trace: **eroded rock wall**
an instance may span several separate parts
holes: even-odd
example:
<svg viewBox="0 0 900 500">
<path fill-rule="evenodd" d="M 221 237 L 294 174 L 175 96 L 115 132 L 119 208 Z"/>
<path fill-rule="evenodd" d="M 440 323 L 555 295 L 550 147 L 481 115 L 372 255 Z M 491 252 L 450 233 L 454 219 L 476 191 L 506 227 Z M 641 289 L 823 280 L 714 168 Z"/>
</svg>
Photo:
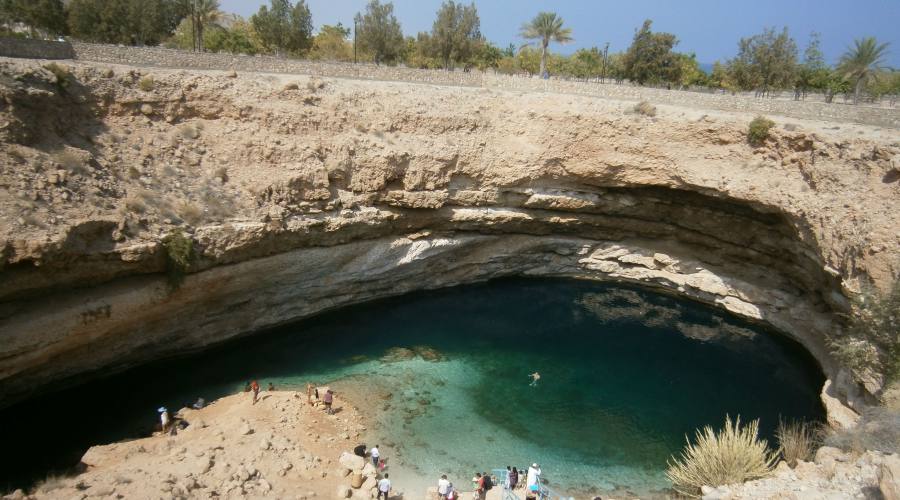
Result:
<svg viewBox="0 0 900 500">
<path fill-rule="evenodd" d="M 764 146 L 749 146 L 744 133 L 751 116 L 664 106 L 654 119 L 634 113 L 628 103 L 570 96 L 265 75 L 191 73 L 76 64 L 65 84 L 35 63 L 3 61 L 0 145 L 7 196 L 0 197 L 3 268 L 0 274 L 0 396 L 7 403 L 50 384 L 188 351 L 351 303 L 418 290 L 514 275 L 563 276 L 636 282 L 682 294 L 773 325 L 802 342 L 841 386 L 836 396 L 857 405 L 862 395 L 829 356 L 825 338 L 838 333 L 848 294 L 863 281 L 883 287 L 896 277 L 900 258 L 897 222 L 899 188 L 897 130 L 781 119 Z M 197 255 L 179 289 L 167 286 L 164 237 L 174 229 L 190 236 Z M 879 391 L 879 380 L 862 380 L 869 393 Z"/>
</svg>

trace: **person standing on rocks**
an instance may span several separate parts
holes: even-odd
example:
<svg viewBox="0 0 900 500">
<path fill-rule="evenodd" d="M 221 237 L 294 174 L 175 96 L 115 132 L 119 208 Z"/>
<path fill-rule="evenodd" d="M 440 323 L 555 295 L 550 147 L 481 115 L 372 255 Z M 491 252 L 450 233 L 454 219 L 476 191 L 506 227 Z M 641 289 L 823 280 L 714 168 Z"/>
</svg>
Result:
<svg viewBox="0 0 900 500">
<path fill-rule="evenodd" d="M 446 500 L 448 495 L 450 491 L 451 484 L 448 479 L 446 475 L 442 475 L 438 482 L 438 493 L 442 500 Z"/>
<path fill-rule="evenodd" d="M 541 469 L 537 463 L 533 463 L 531 467 L 528 469 L 526 477 L 526 498 L 532 498 L 540 496 L 540 488 L 541 490 L 540 481 Z"/>
<path fill-rule="evenodd" d="M 258 382 L 255 380 L 253 380 L 250 385 L 252 393 L 253 393 L 253 401 L 252 401 L 254 405 L 256 404 L 258 399 L 258 395 L 260 388 Z"/>
<path fill-rule="evenodd" d="M 162 433 L 165 434 L 167 431 L 170 424 L 170 417 L 168 412 L 165 407 L 161 407 L 157 409 L 160 414 L 161 428 Z"/>
<path fill-rule="evenodd" d="M 518 485 L 519 475 L 518 471 L 516 467 L 512 467 L 510 471 L 509 465 L 507 468 L 508 471 L 507 476 L 507 488 L 510 490 L 515 490 L 516 486 Z"/>
<path fill-rule="evenodd" d="M 333 398 L 334 394 L 332 390 L 328 389 L 325 393 L 323 399 L 324 404 L 326 409 L 326 413 L 330 415 L 333 414 L 332 403 L 333 405 Z"/>
<path fill-rule="evenodd" d="M 308 382 L 306 386 L 307 397 L 307 401 L 309 405 L 313 404 L 312 398 L 313 394 L 313 388 L 314 388 L 313 384 Z"/>
<path fill-rule="evenodd" d="M 484 486 L 484 478 L 480 472 L 476 472 L 475 476 L 473 480 L 475 491 L 474 490 L 476 500 L 485 500 L 486 492 Z"/>
<path fill-rule="evenodd" d="M 381 500 L 382 496 L 386 500 L 388 499 L 389 492 L 391 491 L 391 483 L 389 479 L 389 474 L 385 474 L 383 478 L 378 482 L 378 494 L 377 499 Z"/>
<path fill-rule="evenodd" d="M 373 465 L 377 471 L 378 469 L 380 456 L 380 452 L 377 444 L 370 449 L 370 455 Z"/>
<path fill-rule="evenodd" d="M 275 390 L 275 387 L 273 383 L 271 381 L 268 385 L 267 391 L 272 392 L 276 391 Z"/>
</svg>

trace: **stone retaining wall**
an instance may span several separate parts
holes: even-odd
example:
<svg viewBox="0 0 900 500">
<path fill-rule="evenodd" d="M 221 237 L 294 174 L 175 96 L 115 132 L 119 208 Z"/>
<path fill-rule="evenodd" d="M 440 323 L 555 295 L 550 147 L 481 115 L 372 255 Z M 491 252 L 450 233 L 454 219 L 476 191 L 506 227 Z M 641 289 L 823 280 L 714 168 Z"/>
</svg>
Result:
<svg viewBox="0 0 900 500">
<path fill-rule="evenodd" d="M 69 42 L 62 42 L 17 38 L 0 37 L 0 56 L 7 57 L 27 58 L 36 59 L 72 59 L 76 57 L 72 46 Z"/>
<path fill-rule="evenodd" d="M 646 100 L 654 104 L 693 106 L 709 109 L 756 114 L 766 114 L 818 120 L 859 123 L 900 129 L 900 108 L 890 108 L 831 103 L 812 100 L 796 101 L 783 99 L 755 98 L 751 96 L 659 89 L 620 84 L 523 77 L 480 72 L 445 71 L 331 62 L 321 62 L 280 58 L 269 56 L 252 56 L 188 52 L 162 48 L 113 46 L 72 42 L 70 50 L 74 49 L 74 57 L 81 60 L 115 64 L 190 69 L 224 70 L 233 69 L 237 71 L 306 74 L 328 77 L 479 87 L 500 90 L 572 94 L 635 101 Z M 63 58 L 68 44 L 28 40 L 0 39 L 0 56 L 11 52 L 15 57 Z"/>
</svg>

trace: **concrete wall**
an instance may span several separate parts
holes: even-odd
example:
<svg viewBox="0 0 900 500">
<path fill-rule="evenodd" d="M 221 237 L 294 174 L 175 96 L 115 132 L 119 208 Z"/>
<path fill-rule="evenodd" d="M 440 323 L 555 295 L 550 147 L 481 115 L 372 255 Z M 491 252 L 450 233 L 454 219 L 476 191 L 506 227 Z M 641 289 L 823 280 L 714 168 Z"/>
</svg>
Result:
<svg viewBox="0 0 900 500">
<path fill-rule="evenodd" d="M 29 39 L 0 37 L 0 56 L 7 57 L 27 58 L 36 59 L 73 59 L 75 55 L 72 45 L 67 42 L 59 42 Z"/>
</svg>

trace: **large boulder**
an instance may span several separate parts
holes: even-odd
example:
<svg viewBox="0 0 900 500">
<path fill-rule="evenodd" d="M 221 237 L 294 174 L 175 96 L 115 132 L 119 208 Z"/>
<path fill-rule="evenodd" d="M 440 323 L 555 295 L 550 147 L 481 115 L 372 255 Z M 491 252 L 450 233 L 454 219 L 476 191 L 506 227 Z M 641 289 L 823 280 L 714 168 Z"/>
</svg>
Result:
<svg viewBox="0 0 900 500">
<path fill-rule="evenodd" d="M 879 489 L 884 500 L 900 500 L 900 457 L 895 454 L 886 457 L 879 468 L 877 473 L 879 485 Z"/>
<path fill-rule="evenodd" d="M 345 499 L 351 497 L 352 491 L 350 487 L 346 485 L 339 485 L 336 494 L 336 498 L 341 499 Z"/>
<path fill-rule="evenodd" d="M 362 473 L 356 472 L 351 475 L 350 482 L 351 487 L 358 489 L 362 486 L 364 479 Z"/>
<path fill-rule="evenodd" d="M 361 471 L 366 463 L 364 458 L 348 452 L 343 452 L 339 459 L 339 463 L 343 466 L 353 471 Z"/>
</svg>

